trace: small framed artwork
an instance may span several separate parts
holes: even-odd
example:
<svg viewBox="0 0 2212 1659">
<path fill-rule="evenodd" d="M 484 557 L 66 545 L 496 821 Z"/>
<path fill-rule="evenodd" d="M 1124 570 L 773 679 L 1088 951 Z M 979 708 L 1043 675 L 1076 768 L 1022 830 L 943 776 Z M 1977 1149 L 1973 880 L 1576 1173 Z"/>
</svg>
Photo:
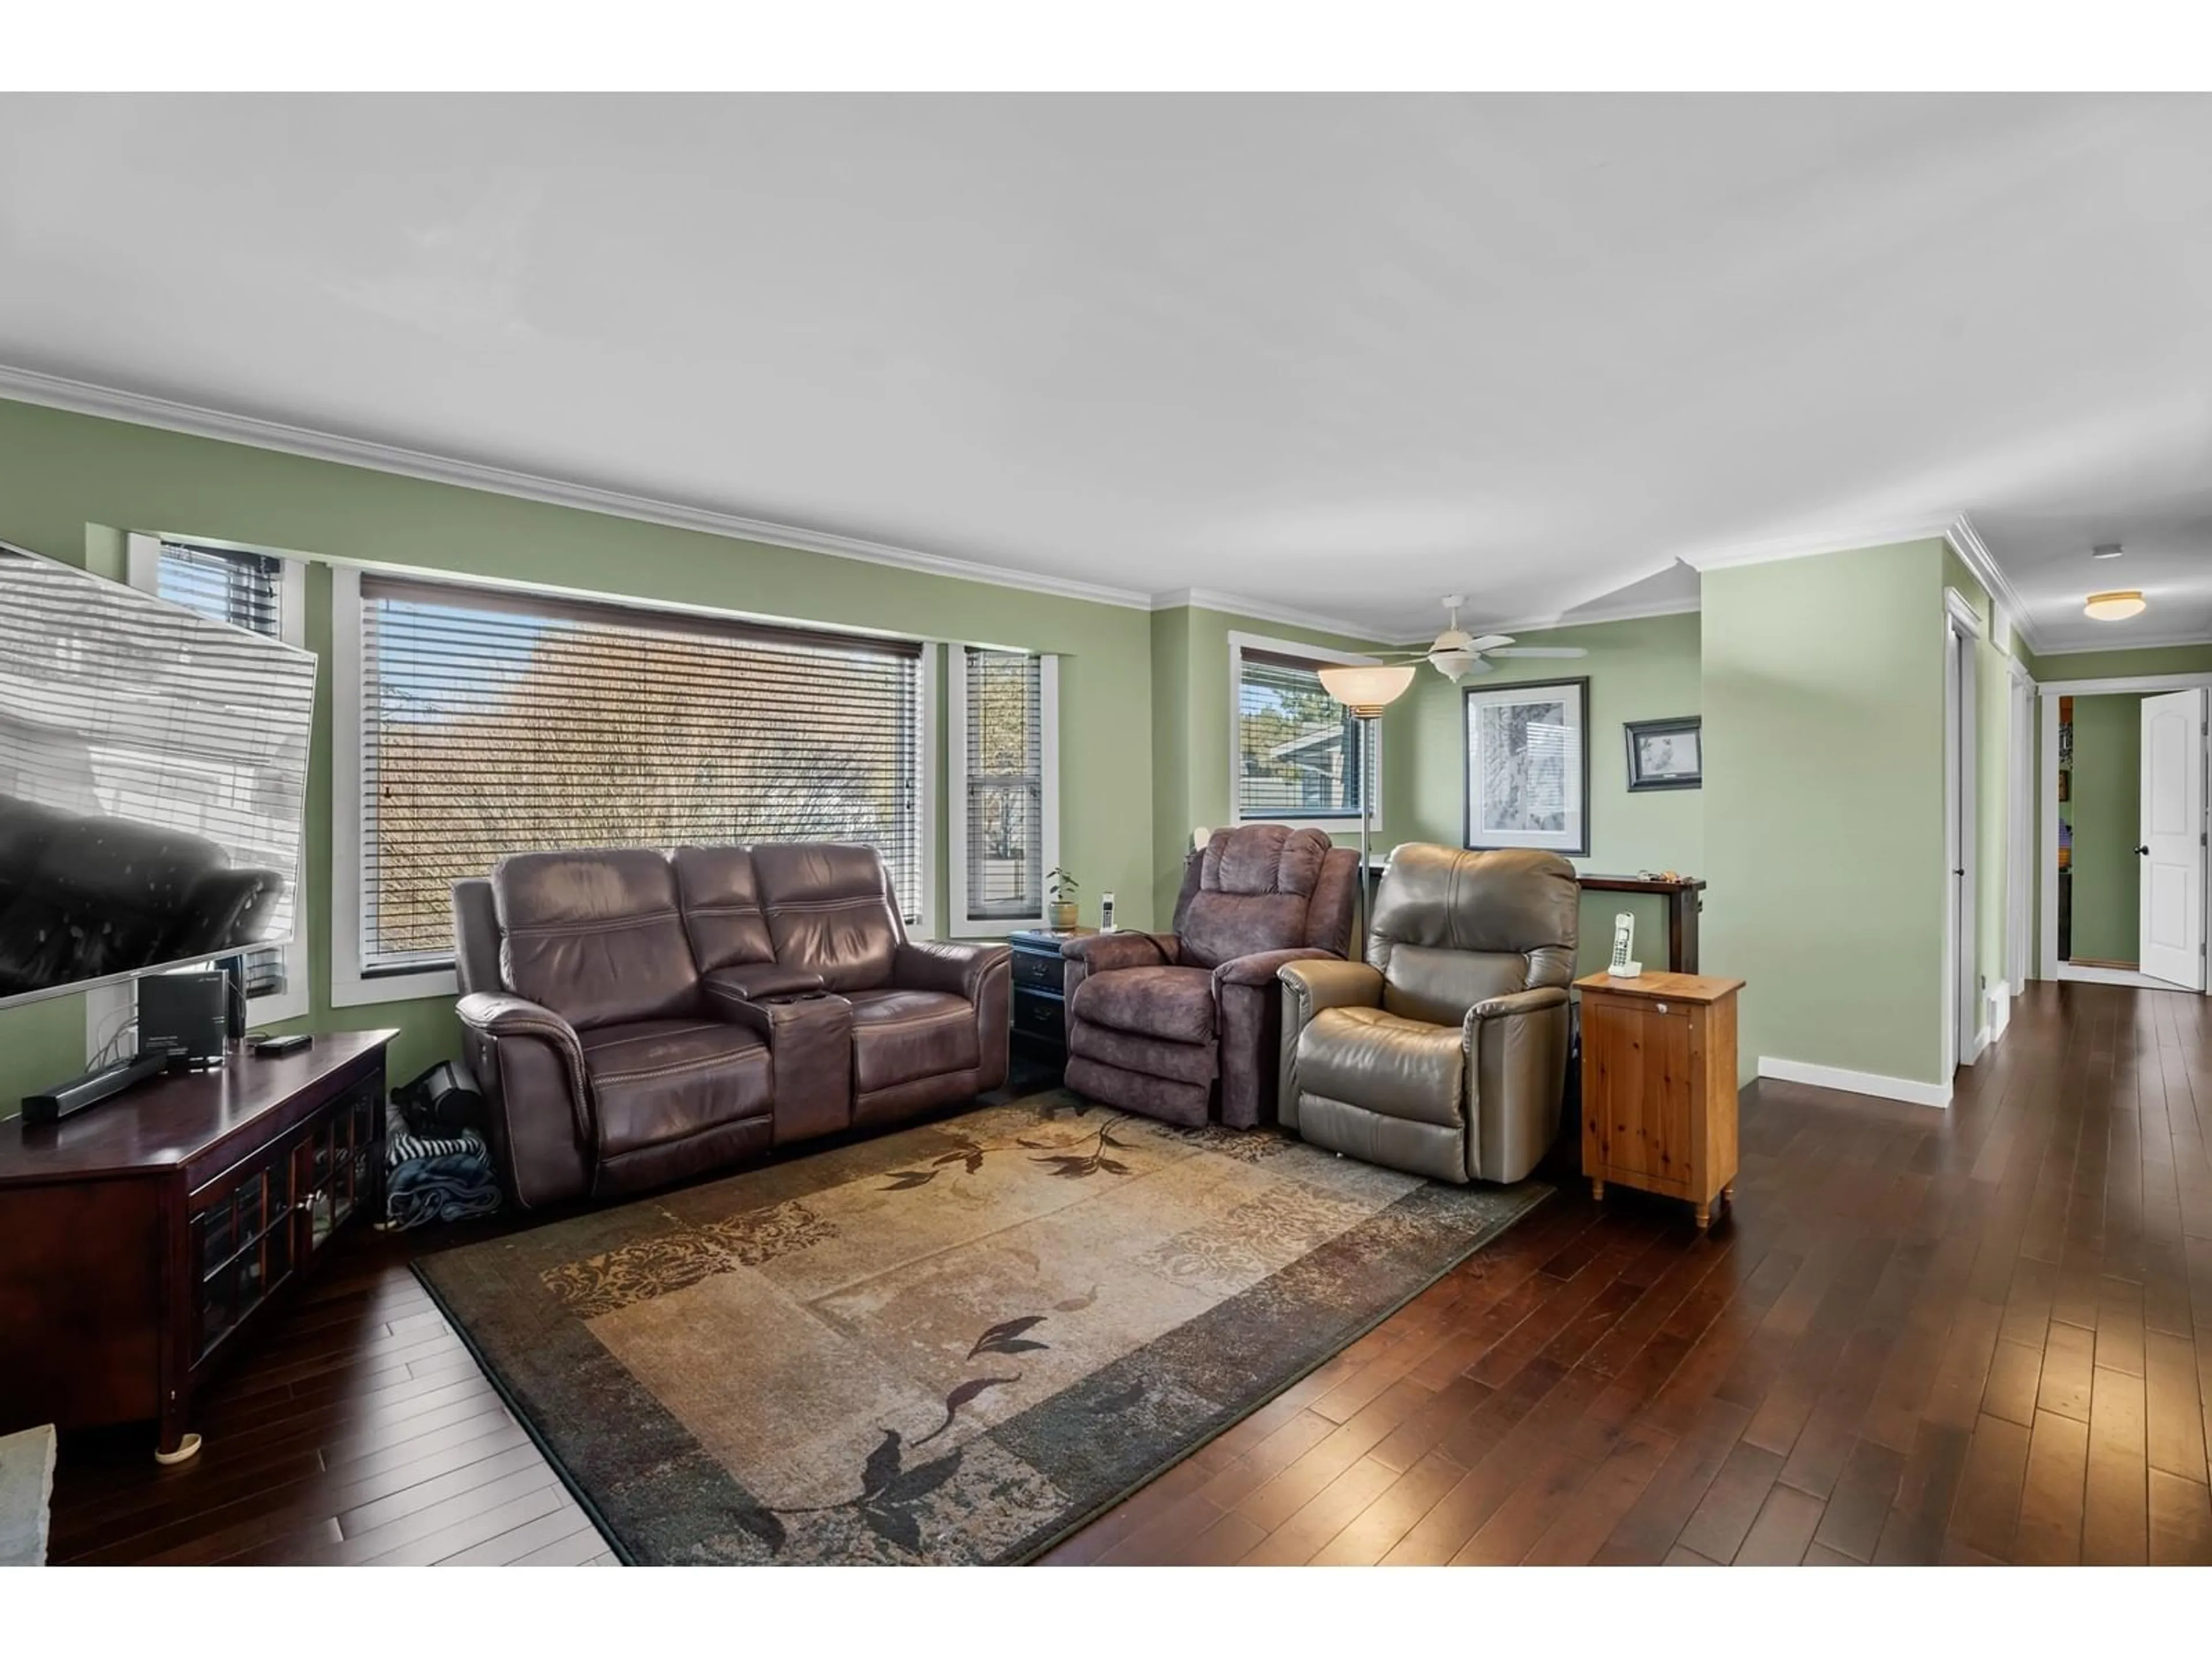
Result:
<svg viewBox="0 0 2212 1659">
<path fill-rule="evenodd" d="M 1702 781 L 1701 717 L 1689 716 L 1625 723 L 1627 758 L 1627 789 L 1632 792 L 1700 788 Z"/>
<path fill-rule="evenodd" d="M 1589 852 L 1589 678 L 1585 678 L 1468 690 L 1464 696 L 1466 846 L 1472 849 L 1534 848 L 1585 857 Z"/>
</svg>

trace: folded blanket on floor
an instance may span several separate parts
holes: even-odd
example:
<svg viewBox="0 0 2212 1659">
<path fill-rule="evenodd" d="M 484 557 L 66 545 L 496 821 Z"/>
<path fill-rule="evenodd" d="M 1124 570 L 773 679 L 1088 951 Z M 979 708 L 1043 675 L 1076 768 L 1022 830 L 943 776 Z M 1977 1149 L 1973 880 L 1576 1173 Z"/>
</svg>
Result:
<svg viewBox="0 0 2212 1659">
<path fill-rule="evenodd" d="M 473 1130 L 463 1129 L 448 1137 L 426 1138 L 403 1132 L 389 1136 L 386 1160 L 387 1169 L 396 1169 L 404 1164 L 427 1159 L 469 1155 L 485 1160 L 489 1168 L 489 1153 L 482 1136 Z"/>
<path fill-rule="evenodd" d="M 495 1213 L 501 1207 L 502 1193 L 489 1166 L 458 1157 L 404 1164 L 386 1178 L 386 1206 L 390 1225 L 403 1230 L 431 1222 L 451 1222 Z M 471 1167 L 451 1167 L 465 1164 Z"/>
</svg>

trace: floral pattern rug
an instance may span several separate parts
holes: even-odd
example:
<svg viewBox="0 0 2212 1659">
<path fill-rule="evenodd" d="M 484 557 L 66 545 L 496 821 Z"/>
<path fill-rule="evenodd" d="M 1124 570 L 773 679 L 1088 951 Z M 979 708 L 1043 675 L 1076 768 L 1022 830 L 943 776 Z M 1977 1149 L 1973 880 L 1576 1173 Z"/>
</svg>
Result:
<svg viewBox="0 0 2212 1659">
<path fill-rule="evenodd" d="M 1547 1187 L 1452 1188 L 1333 1155 L 1270 1132 L 1182 1128 L 1115 1113 L 1058 1090 L 421 1259 L 418 1271 L 623 1553 L 637 1563 L 1006 1563 L 1028 1559 L 1308 1373 L 1540 1203 Z"/>
</svg>

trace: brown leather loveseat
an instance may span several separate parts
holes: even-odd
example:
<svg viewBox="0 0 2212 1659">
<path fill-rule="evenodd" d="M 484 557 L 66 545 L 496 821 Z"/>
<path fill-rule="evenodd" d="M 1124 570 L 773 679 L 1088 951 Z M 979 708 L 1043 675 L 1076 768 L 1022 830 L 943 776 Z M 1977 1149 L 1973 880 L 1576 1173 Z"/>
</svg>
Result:
<svg viewBox="0 0 2212 1659">
<path fill-rule="evenodd" d="M 647 1188 L 846 1127 L 887 1126 L 1001 1085 L 1009 1068 L 1010 957 L 1005 945 L 918 943 L 908 939 L 887 872 L 873 848 L 838 842 L 532 853 L 504 859 L 488 878 L 459 881 L 453 891 L 466 1058 L 491 1109 L 489 1139 L 511 1197 L 525 1206 Z"/>
</svg>

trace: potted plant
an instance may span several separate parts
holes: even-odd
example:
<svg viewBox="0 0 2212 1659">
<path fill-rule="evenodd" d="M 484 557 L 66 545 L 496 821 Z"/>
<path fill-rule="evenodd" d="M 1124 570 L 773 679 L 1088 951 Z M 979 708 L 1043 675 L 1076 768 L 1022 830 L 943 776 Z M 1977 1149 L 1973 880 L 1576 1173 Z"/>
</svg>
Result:
<svg viewBox="0 0 2212 1659">
<path fill-rule="evenodd" d="M 1046 880 L 1051 901 L 1048 914 L 1050 927 L 1054 931 L 1069 931 L 1079 926 L 1079 911 L 1076 896 L 1079 884 L 1062 869 L 1055 867 L 1047 872 Z"/>
</svg>

